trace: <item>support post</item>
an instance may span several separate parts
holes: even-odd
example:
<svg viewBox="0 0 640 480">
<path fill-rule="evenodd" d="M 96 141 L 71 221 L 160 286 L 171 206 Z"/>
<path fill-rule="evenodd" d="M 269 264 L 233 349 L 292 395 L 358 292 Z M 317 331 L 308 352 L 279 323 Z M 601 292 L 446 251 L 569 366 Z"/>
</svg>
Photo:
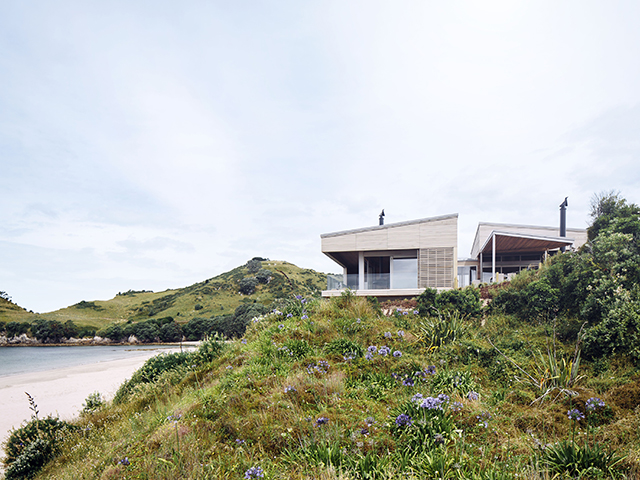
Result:
<svg viewBox="0 0 640 480">
<path fill-rule="evenodd" d="M 496 269 L 495 265 L 496 261 L 496 244 L 495 233 L 494 231 L 492 238 L 492 279 L 495 284 L 496 282 Z"/>
<path fill-rule="evenodd" d="M 358 289 L 360 290 L 364 290 L 365 288 L 365 271 L 364 252 L 360 251 L 362 252 L 359 252 L 358 273 Z"/>
</svg>

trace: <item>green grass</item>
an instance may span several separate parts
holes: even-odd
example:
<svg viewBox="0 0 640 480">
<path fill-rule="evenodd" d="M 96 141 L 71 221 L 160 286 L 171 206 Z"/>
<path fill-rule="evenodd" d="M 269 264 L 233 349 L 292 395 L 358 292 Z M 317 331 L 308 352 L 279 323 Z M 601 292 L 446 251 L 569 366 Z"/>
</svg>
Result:
<svg viewBox="0 0 640 480">
<path fill-rule="evenodd" d="M 273 279 L 267 284 L 259 284 L 253 295 L 242 295 L 238 293 L 237 284 L 238 280 L 251 275 L 243 265 L 230 271 L 187 287 L 159 292 L 146 292 L 118 295 L 109 300 L 82 301 L 75 305 L 51 312 L 39 314 L 31 313 L 0 298 L 0 321 L 5 322 L 15 321 L 31 323 L 38 318 L 49 320 L 56 320 L 62 323 L 70 320 L 79 326 L 87 326 L 99 329 L 113 322 L 131 320 L 135 321 L 172 316 L 178 323 L 185 323 L 195 317 L 208 317 L 231 314 L 243 302 L 256 302 L 269 305 L 278 298 L 288 298 L 292 292 L 308 295 L 316 293 L 326 288 L 326 275 L 309 269 L 302 269 L 288 262 L 271 260 L 262 262 L 262 267 L 273 272 Z"/>
<path fill-rule="evenodd" d="M 351 297 L 306 303 L 308 319 L 268 314 L 250 325 L 244 338 L 228 343 L 216 359 L 169 370 L 136 387 L 126 400 L 83 415 L 75 422 L 80 430 L 66 434 L 61 452 L 36 478 L 67 479 L 225 479 L 242 479 L 249 468 L 260 466 L 268 479 L 388 479 L 403 478 L 500 479 L 609 478 L 639 475 L 640 459 L 640 392 L 637 369 L 618 357 L 604 366 L 582 361 L 579 373 L 585 376 L 570 386 L 578 395 L 531 403 L 540 394 L 532 383 L 517 380 L 519 369 L 491 348 L 490 342 L 529 373 L 541 362 L 538 354 L 550 341 L 545 328 L 500 315 L 469 322 L 460 336 L 438 346 L 423 341 L 425 320 L 413 315 L 401 319 L 404 336 L 398 334 L 398 318 L 381 316 L 365 298 Z M 573 407 L 584 411 L 587 398 L 600 396 L 608 406 L 590 419 L 589 430 L 585 420 L 572 425 L 566 412 Z M 412 398 L 418 393 L 434 397 L 447 391 L 450 401 L 434 412 L 418 408 Z M 411 427 L 397 427 L 395 418 L 403 412 L 413 417 Z M 557 355 L 571 356 L 575 345 L 557 343 Z M 378 347 L 371 360 L 365 357 L 369 345 Z M 377 352 L 385 345 L 392 352 L 384 357 Z M 467 398 L 471 389 L 479 394 L 479 399 Z M 582 462 L 571 467 L 571 454 Z M 435 366 L 435 374 L 424 373 L 428 366 Z M 551 450 L 553 444 L 561 445 L 561 450 Z"/>
</svg>

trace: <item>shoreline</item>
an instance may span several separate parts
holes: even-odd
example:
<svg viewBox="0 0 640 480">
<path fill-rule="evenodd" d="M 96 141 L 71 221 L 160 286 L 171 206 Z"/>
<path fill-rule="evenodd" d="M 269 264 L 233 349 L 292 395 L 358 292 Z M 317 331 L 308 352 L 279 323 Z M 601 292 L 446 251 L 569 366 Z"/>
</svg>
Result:
<svg viewBox="0 0 640 480">
<path fill-rule="evenodd" d="M 49 415 L 56 416 L 63 420 L 71 420 L 78 417 L 89 394 L 98 391 L 106 401 L 110 401 L 122 383 L 127 379 L 150 358 L 161 352 L 142 349 L 139 353 L 128 358 L 90 363 L 70 367 L 4 376 L 0 378 L 0 443 L 6 440 L 11 430 L 18 427 L 26 420 L 31 418 L 32 413 L 29 409 L 29 403 L 25 392 L 29 393 L 37 403 L 40 419 Z M 167 353 L 180 351 L 179 346 L 174 350 L 170 349 Z"/>
</svg>

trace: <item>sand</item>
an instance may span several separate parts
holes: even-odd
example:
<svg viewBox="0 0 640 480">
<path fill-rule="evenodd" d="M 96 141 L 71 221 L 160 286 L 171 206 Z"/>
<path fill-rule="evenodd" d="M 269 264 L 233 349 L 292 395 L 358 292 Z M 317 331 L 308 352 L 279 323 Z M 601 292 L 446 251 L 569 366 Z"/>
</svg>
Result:
<svg viewBox="0 0 640 480">
<path fill-rule="evenodd" d="M 98 391 L 107 399 L 111 399 L 121 384 L 149 358 L 160 353 L 156 350 L 150 350 L 125 359 L 101 362 L 48 371 L 0 377 L 0 442 L 5 441 L 11 429 L 19 427 L 23 421 L 28 420 L 32 414 L 26 393 L 27 392 L 34 398 L 39 410 L 39 417 L 43 418 L 50 414 L 57 415 L 64 420 L 70 420 L 78 415 L 87 396 L 92 393 Z M 174 351 L 166 349 L 162 352 Z"/>
</svg>

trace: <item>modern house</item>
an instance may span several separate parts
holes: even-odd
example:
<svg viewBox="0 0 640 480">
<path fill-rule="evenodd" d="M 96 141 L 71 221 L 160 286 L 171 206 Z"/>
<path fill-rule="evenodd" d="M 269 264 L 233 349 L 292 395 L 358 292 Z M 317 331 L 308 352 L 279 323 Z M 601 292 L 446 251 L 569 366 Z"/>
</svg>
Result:
<svg viewBox="0 0 640 480">
<path fill-rule="evenodd" d="M 321 250 L 343 268 L 343 274 L 339 276 L 329 276 L 327 290 L 322 292 L 323 296 L 340 295 L 347 287 L 360 295 L 393 298 L 418 296 L 427 287 L 442 289 L 449 289 L 455 287 L 457 271 L 457 214 L 435 217 L 384 225 L 377 226 L 325 234 L 321 235 Z"/>
<path fill-rule="evenodd" d="M 325 234 L 321 235 L 321 251 L 341 266 L 343 270 L 343 275 L 329 275 L 327 289 L 321 293 L 323 297 L 340 295 L 347 287 L 357 295 L 372 296 L 386 299 L 414 297 L 423 292 L 425 288 L 435 288 L 441 290 L 467 286 L 473 283 L 504 281 L 524 269 L 538 268 L 547 255 L 582 246 L 587 240 L 587 230 L 566 228 L 566 217 L 561 216 L 561 228 L 479 222 L 469 259 L 457 259 L 457 230 L 458 214 L 454 214 L 384 225 L 382 213 L 380 219 L 380 225 L 376 226 Z"/>
<path fill-rule="evenodd" d="M 537 268 L 547 255 L 566 249 L 576 249 L 583 245 L 587 242 L 587 229 L 564 228 L 523 225 L 492 223 L 482 222 L 478 224 L 471 252 L 471 258 L 458 261 L 458 284 L 462 287 L 476 281 L 485 283 L 492 282 L 498 282 L 509 278 L 524 269 Z"/>
</svg>

